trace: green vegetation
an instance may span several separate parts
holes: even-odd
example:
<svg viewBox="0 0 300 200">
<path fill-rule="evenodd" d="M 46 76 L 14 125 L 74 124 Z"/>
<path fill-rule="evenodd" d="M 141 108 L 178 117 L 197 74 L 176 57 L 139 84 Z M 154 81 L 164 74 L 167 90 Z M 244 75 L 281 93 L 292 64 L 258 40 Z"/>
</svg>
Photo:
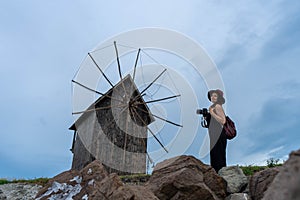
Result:
<svg viewBox="0 0 300 200">
<path fill-rule="evenodd" d="M 273 167 L 280 166 L 283 164 L 279 164 L 279 159 L 271 158 L 267 160 L 267 165 L 269 168 Z"/>
<path fill-rule="evenodd" d="M 18 179 L 10 180 L 4 179 L 0 179 L 0 185 L 4 184 L 13 183 L 25 183 L 34 184 L 45 185 L 49 180 L 49 178 L 37 178 L 35 179 Z"/>
<path fill-rule="evenodd" d="M 239 166 L 243 171 L 243 173 L 247 176 L 253 175 L 255 172 L 258 172 L 268 168 L 269 167 L 263 166 L 254 166 L 248 165 L 250 166 Z"/>
<path fill-rule="evenodd" d="M 256 166 L 252 165 L 246 166 L 239 166 L 243 171 L 246 176 L 248 176 L 252 175 L 256 172 L 258 172 L 263 170 L 269 168 L 280 166 L 283 164 L 281 163 L 279 163 L 279 159 L 271 158 L 266 161 L 267 162 L 267 166 Z"/>
<path fill-rule="evenodd" d="M 151 175 L 143 174 L 133 174 L 131 175 L 125 175 L 119 176 L 122 182 L 126 184 L 142 185 L 142 184 L 146 183 L 149 179 Z"/>
<path fill-rule="evenodd" d="M 0 179 L 0 185 L 6 184 L 11 182 L 7 181 L 9 180 L 4 179 Z"/>
</svg>

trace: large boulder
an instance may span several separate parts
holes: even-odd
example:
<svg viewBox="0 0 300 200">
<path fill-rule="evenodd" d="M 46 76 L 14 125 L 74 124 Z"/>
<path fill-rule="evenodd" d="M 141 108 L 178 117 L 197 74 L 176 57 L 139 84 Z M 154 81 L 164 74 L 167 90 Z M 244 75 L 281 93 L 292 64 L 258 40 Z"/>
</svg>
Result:
<svg viewBox="0 0 300 200">
<path fill-rule="evenodd" d="M 272 200 L 276 199 L 293 200 L 299 200 L 300 198 L 300 149 L 297 151 L 293 151 L 295 152 L 290 153 L 289 158 L 283 165 L 279 172 L 276 176 L 264 195 L 263 200 Z"/>
<path fill-rule="evenodd" d="M 226 180 L 227 184 L 227 192 L 232 194 L 233 193 L 237 193 L 241 192 L 247 187 L 248 181 L 247 177 L 244 174 L 242 170 L 242 169 L 237 166 L 231 166 L 229 167 L 223 167 L 223 168 L 219 170 L 218 174 Z"/>
<path fill-rule="evenodd" d="M 279 167 L 275 167 L 273 168 L 269 168 L 262 171 L 257 172 L 250 177 L 249 186 L 249 192 L 252 199 L 253 200 L 261 200 L 263 197 L 264 193 L 268 188 L 269 186 L 273 181 L 275 177 L 278 173 L 279 171 Z"/>
<path fill-rule="evenodd" d="M 123 183 L 117 174 L 108 174 L 103 165 L 97 160 L 95 160 L 80 171 L 72 170 L 67 171 L 60 174 L 56 176 L 49 181 L 45 187 L 40 190 L 36 197 L 37 200 L 56 199 L 75 199 L 103 200 L 112 199 L 117 200 L 159 200 L 152 192 L 147 190 L 141 186 L 128 186 L 123 184 Z"/>
<path fill-rule="evenodd" d="M 192 156 L 187 156 L 183 155 L 169 159 L 157 164 L 153 171 L 152 175 L 149 180 L 145 185 L 147 189 L 151 190 L 160 200 L 169 199 L 175 200 L 178 199 L 187 199 L 191 200 L 206 199 L 213 199 L 211 200 L 224 199 L 226 196 L 226 182 L 223 178 L 219 176 L 211 166 L 203 164 L 200 160 L 197 159 Z"/>
</svg>

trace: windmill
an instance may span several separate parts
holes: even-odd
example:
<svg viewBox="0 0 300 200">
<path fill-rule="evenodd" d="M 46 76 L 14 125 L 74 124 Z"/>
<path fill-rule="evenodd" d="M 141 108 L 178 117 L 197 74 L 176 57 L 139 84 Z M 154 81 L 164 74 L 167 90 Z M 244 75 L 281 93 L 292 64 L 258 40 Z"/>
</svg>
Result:
<svg viewBox="0 0 300 200">
<path fill-rule="evenodd" d="M 136 57 L 131 72 L 123 74 L 118 49 L 121 45 L 115 41 L 110 46 L 100 49 L 109 54 L 114 53 L 117 65 L 117 69 L 111 73 L 117 81 L 114 84 L 110 75 L 101 66 L 101 61 L 106 56 L 96 59 L 99 54 L 99 49 L 88 54 L 84 61 L 84 67 L 91 68 L 97 72 L 86 74 L 85 79 L 103 80 L 109 87 L 106 92 L 101 92 L 94 83 L 93 86 L 83 83 L 82 78 L 74 77 L 72 81 L 75 87 L 80 88 L 84 91 L 79 97 L 84 99 L 86 92 L 94 94 L 97 98 L 85 109 L 81 111 L 74 111 L 72 115 L 81 115 L 70 128 L 74 133 L 72 146 L 71 150 L 73 155 L 72 169 L 81 169 L 89 163 L 96 159 L 100 160 L 104 165 L 108 172 L 117 172 L 118 174 L 137 173 L 146 173 L 146 160 L 153 162 L 147 151 L 148 134 L 151 135 L 166 153 L 168 152 L 164 145 L 156 135 L 149 127 L 150 124 L 158 120 L 163 121 L 173 126 L 182 127 L 181 125 L 158 115 L 152 113 L 148 106 L 149 104 L 178 98 L 180 94 L 173 95 L 147 101 L 143 98 L 148 90 L 160 79 L 163 77 L 167 70 L 165 67 L 155 76 L 151 82 L 141 88 L 135 81 L 141 52 L 144 52 L 142 48 L 137 49 Z M 83 73 L 86 69 L 82 69 Z"/>
</svg>

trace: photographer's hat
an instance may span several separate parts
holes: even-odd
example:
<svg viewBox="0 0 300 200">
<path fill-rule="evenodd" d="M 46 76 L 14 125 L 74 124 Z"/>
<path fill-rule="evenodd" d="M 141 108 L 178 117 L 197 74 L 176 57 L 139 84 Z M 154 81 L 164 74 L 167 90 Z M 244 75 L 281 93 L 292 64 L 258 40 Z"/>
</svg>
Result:
<svg viewBox="0 0 300 200">
<path fill-rule="evenodd" d="M 218 101 L 220 104 L 224 104 L 225 102 L 225 100 L 223 96 L 223 91 L 219 89 L 215 89 L 217 90 L 212 90 L 208 91 L 208 98 L 210 102 L 211 100 L 211 94 L 213 93 L 217 93 L 218 95 Z"/>
</svg>

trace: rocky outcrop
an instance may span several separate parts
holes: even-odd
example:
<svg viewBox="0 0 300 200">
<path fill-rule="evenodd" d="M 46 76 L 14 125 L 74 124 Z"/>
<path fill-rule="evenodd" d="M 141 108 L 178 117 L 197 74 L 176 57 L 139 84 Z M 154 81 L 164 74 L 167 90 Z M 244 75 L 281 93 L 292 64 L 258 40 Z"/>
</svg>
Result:
<svg viewBox="0 0 300 200">
<path fill-rule="evenodd" d="M 220 170 L 219 170 L 218 174 L 226 180 L 227 184 L 227 192 L 232 194 L 241 192 L 247 187 L 248 181 L 247 177 L 244 174 L 242 170 L 237 166 L 232 166 L 228 167 L 224 167 Z"/>
<path fill-rule="evenodd" d="M 151 177 L 145 187 L 150 190 L 161 200 L 168 199 L 176 200 L 177 199 L 187 199 L 191 200 L 206 199 L 210 199 L 214 200 L 219 199 L 224 199 L 226 196 L 226 181 L 216 173 L 214 169 L 210 166 L 204 164 L 199 160 L 191 156 L 180 156 L 163 161 L 155 167 Z"/>
<path fill-rule="evenodd" d="M 102 200 L 112 199 L 117 200 L 121 199 L 124 200 L 141 200 L 139 199 L 148 200 L 156 200 L 158 199 L 151 191 L 147 190 L 142 186 L 132 186 L 124 185 L 123 183 L 117 174 L 108 174 L 103 165 L 99 161 L 95 160 L 80 171 L 72 170 L 67 171 L 60 174 L 56 176 L 49 181 L 45 187 L 40 190 L 36 197 L 37 200 L 56 199 L 76 199 Z"/>
<path fill-rule="evenodd" d="M 251 177 L 249 183 L 249 192 L 252 199 L 253 200 L 261 200 L 263 197 L 264 193 L 268 188 L 269 186 L 273 181 L 275 177 L 278 173 L 279 171 L 279 167 L 275 167 L 273 168 L 269 168 L 259 172 L 257 172 L 253 175 Z"/>
<path fill-rule="evenodd" d="M 276 199 L 293 200 L 299 200 L 300 198 L 300 148 L 298 151 L 294 151 L 289 155 L 289 159 L 285 162 L 280 170 L 267 190 L 264 195 L 263 200 L 272 200 Z"/>
<path fill-rule="evenodd" d="M 181 199 L 190 199 L 235 200 L 249 199 L 256 200 L 260 199 L 267 200 L 285 199 L 288 200 L 300 200 L 300 150 L 290 153 L 290 159 L 285 162 L 283 166 L 279 168 L 272 168 L 256 173 L 251 177 L 248 185 L 250 189 L 249 195 L 246 188 L 245 180 L 247 180 L 241 170 L 238 166 L 227 167 L 220 170 L 218 175 L 212 167 L 204 164 L 199 160 L 191 156 L 180 156 L 166 160 L 157 164 L 151 176 L 147 176 L 135 177 L 134 181 L 130 180 L 125 176 L 123 182 L 117 174 L 108 174 L 102 164 L 97 160 L 91 163 L 80 171 L 72 170 L 67 171 L 60 174 L 51 179 L 46 186 L 40 189 L 36 197 L 37 200 L 54 199 L 94 200 L 111 199 L 117 200 L 120 199 L 136 200 Z M 37 189 L 41 187 L 28 184 L 8 184 L 0 186 L 0 199 L 33 199 Z M 139 185 L 133 185 L 141 179 L 143 183 Z M 122 183 L 127 181 L 129 185 Z"/>
<path fill-rule="evenodd" d="M 27 200 L 34 199 L 34 197 L 38 192 L 39 188 L 40 190 L 42 186 L 37 185 L 33 184 L 15 183 L 9 183 L 11 184 L 0 185 L 0 200 L 15 200 L 20 199 L 18 200 L 25 199 Z"/>
<path fill-rule="evenodd" d="M 97 160 L 91 163 L 80 171 L 72 170 L 67 171 L 60 174 L 51 179 L 45 187 L 40 190 L 37 196 L 37 200 L 53 199 L 95 199 L 99 200 L 104 199 L 129 199 L 134 200 L 141 199 L 145 200 L 164 199 L 170 199 L 174 200 L 181 199 L 187 199 L 194 200 L 203 199 L 220 200 L 224 199 L 231 200 L 243 199 L 244 197 L 248 198 L 248 194 L 240 193 L 236 194 L 232 194 L 226 198 L 228 194 L 228 188 L 232 193 L 236 191 L 240 192 L 245 186 L 245 179 L 247 179 L 239 167 L 230 167 L 222 169 L 219 176 L 211 166 L 203 164 L 201 161 L 192 156 L 186 156 L 184 155 L 169 159 L 157 164 L 145 185 L 125 185 L 121 180 L 117 174 L 108 174 L 102 164 Z M 227 181 L 230 185 L 227 188 Z"/>
</svg>

